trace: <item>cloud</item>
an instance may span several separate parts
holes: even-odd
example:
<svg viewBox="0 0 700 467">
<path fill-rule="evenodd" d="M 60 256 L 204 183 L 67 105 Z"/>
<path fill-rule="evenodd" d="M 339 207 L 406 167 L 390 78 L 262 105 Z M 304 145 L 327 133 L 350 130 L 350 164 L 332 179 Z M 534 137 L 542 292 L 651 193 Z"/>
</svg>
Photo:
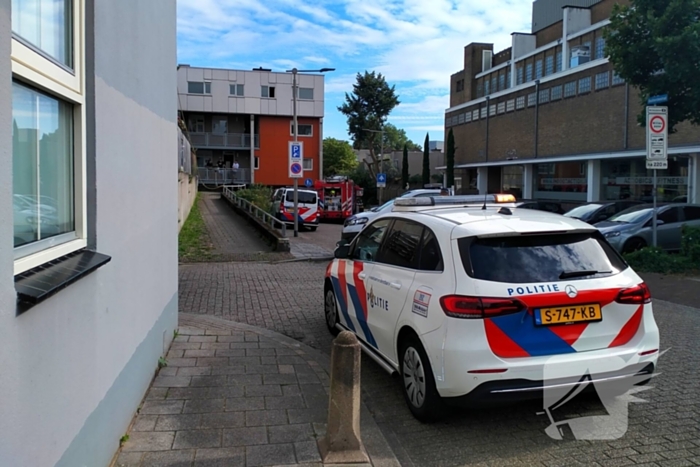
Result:
<svg viewBox="0 0 700 467">
<path fill-rule="evenodd" d="M 261 66 L 280 71 L 294 67 L 311 69 L 328 66 L 336 68 L 336 72 L 327 75 L 326 94 L 327 130 L 340 136 L 345 129 L 341 126 L 344 119 L 329 115 L 343 101 L 343 92 L 351 92 L 356 73 L 371 70 L 379 71 L 395 86 L 402 102 L 389 120 L 401 121 L 417 114 L 436 119 L 433 126 L 442 124 L 445 109 L 449 104 L 449 76 L 463 68 L 463 47 L 471 42 L 493 42 L 497 51 L 510 46 L 510 32 L 529 30 L 532 4 L 529 0 L 382 0 L 374 2 L 363 0 L 318 0 L 312 3 L 302 0 L 178 0 L 178 60 L 191 65 L 248 69 Z"/>
</svg>

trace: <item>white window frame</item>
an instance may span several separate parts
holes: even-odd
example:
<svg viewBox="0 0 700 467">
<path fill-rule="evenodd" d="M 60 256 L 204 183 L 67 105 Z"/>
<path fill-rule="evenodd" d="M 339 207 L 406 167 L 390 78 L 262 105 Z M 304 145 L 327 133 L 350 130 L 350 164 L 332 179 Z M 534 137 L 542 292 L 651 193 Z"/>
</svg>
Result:
<svg viewBox="0 0 700 467">
<path fill-rule="evenodd" d="M 314 134 L 313 128 L 313 124 L 306 124 L 298 123 L 298 127 L 307 126 L 309 126 L 311 130 L 311 133 L 307 135 L 308 134 L 300 134 L 299 137 L 313 137 L 313 132 Z M 294 136 L 294 123 L 292 120 L 290 123 L 290 136 Z"/>
<path fill-rule="evenodd" d="M 15 248 L 14 276 L 83 248 L 87 247 L 86 128 L 85 83 L 85 28 L 84 24 L 85 0 L 73 0 L 72 19 L 73 68 L 69 69 L 37 48 L 30 47 L 13 35 L 11 42 L 11 69 L 14 80 L 21 81 L 21 84 L 44 92 L 73 106 L 74 231 L 68 234 L 35 242 Z M 60 241 L 73 232 L 75 239 Z"/>
<path fill-rule="evenodd" d="M 211 95 L 211 81 L 188 81 L 188 85 L 187 94 L 192 95 Z M 189 91 L 189 83 L 193 83 L 197 84 L 201 83 L 203 86 L 203 92 L 201 93 L 193 93 Z"/>
<path fill-rule="evenodd" d="M 304 158 L 302 162 L 303 171 L 312 171 L 313 169 L 313 159 L 311 158 Z"/>
</svg>

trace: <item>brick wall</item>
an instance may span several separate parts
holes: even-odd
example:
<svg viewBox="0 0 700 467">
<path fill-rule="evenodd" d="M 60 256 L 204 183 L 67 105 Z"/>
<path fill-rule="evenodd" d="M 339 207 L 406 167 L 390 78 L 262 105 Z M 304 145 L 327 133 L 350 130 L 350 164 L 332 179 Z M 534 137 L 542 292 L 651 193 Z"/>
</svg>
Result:
<svg viewBox="0 0 700 467">
<path fill-rule="evenodd" d="M 567 155 L 613 152 L 644 149 L 646 144 L 646 129 L 637 124 L 636 115 L 643 110 L 637 91 L 630 87 L 628 119 L 625 113 L 625 99 L 627 88 L 624 84 L 612 86 L 612 65 L 606 64 L 542 84 L 540 89 L 544 91 L 573 82 L 577 82 L 577 96 L 539 104 L 538 141 L 537 156 L 543 158 Z M 535 86 L 527 88 L 490 101 L 490 106 L 525 96 L 526 108 L 489 117 L 488 158 L 486 152 L 486 118 L 481 118 L 476 121 L 452 126 L 456 144 L 456 162 L 459 164 L 503 160 L 514 157 L 522 160 L 534 157 L 535 121 L 535 107 L 527 106 L 527 96 L 535 92 Z M 677 126 L 678 132 L 669 137 L 669 146 L 700 145 L 700 127 L 684 123 Z M 596 91 L 596 75 L 608 71 L 609 86 Z M 584 94 L 578 94 L 579 79 L 590 76 L 592 90 Z M 478 108 L 472 107 L 447 114 L 448 118 Z"/>
</svg>

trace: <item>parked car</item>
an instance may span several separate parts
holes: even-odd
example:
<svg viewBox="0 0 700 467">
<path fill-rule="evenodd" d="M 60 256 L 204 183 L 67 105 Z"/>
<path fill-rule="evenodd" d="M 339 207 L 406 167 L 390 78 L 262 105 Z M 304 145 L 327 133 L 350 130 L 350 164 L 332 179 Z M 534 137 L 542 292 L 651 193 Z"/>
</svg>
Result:
<svg viewBox="0 0 700 467">
<path fill-rule="evenodd" d="M 613 216 L 607 220 L 595 224 L 611 245 L 622 253 L 632 252 L 653 244 L 652 222 L 654 209 L 652 205 L 644 204 L 632 207 Z M 684 224 L 700 227 L 700 205 L 678 204 L 657 205 L 657 246 L 665 250 L 672 251 L 679 250 L 681 245 L 681 228 Z"/>
<path fill-rule="evenodd" d="M 565 211 L 560 203 L 555 201 L 543 200 L 525 200 L 521 199 L 516 202 L 516 207 L 526 209 L 530 209 L 542 211 L 550 212 L 558 214 L 564 214 Z"/>
<path fill-rule="evenodd" d="M 379 215 L 391 211 L 396 198 L 386 202 L 382 205 L 371 209 L 368 211 L 362 212 L 350 217 L 345 220 L 341 236 L 341 242 L 349 243 L 367 224 L 370 221 Z M 400 198 L 440 196 L 440 189 L 417 189 L 408 191 L 402 194 Z"/>
<path fill-rule="evenodd" d="M 625 200 L 623 201 L 603 201 L 587 203 L 576 207 L 568 211 L 563 215 L 592 224 L 606 220 L 616 214 L 634 206 L 643 204 L 639 201 Z"/>
<path fill-rule="evenodd" d="M 298 219 L 298 225 L 315 232 L 319 224 L 318 194 L 315 190 L 301 189 L 297 189 L 297 202 L 299 211 L 297 215 Z M 279 220 L 289 225 L 294 225 L 294 188 L 278 188 L 273 195 L 273 211 Z"/>
</svg>

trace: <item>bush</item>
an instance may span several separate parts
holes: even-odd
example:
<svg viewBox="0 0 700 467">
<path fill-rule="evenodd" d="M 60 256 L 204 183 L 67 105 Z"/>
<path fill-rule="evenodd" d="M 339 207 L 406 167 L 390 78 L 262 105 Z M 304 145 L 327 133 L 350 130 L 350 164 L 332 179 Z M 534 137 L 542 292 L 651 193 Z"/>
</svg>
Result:
<svg viewBox="0 0 700 467">
<path fill-rule="evenodd" d="M 267 212 L 272 214 L 272 200 L 273 192 L 271 188 L 261 185 L 253 185 L 248 188 L 236 192 L 237 196 L 250 202 L 254 205 Z"/>
<path fill-rule="evenodd" d="M 670 273 L 674 273 L 678 274 L 696 272 L 700 270 L 700 228 L 687 226 L 682 226 L 682 233 L 681 250 L 679 254 L 670 254 L 657 247 L 648 247 L 632 253 L 626 254 L 625 258 L 629 265 L 638 272 L 659 273 L 665 274 Z"/>
</svg>

